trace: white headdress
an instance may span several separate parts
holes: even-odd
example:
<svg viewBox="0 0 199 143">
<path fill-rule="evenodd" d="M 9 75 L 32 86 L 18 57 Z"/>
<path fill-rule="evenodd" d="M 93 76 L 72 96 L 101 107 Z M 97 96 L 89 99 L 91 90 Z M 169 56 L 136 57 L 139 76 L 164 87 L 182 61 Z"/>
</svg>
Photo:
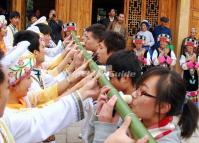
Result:
<svg viewBox="0 0 199 143">
<path fill-rule="evenodd" d="M 48 25 L 48 23 L 45 16 L 43 16 L 40 18 L 30 26 L 35 26 L 37 24 L 42 23 Z"/>
<path fill-rule="evenodd" d="M 40 31 L 38 27 L 34 25 L 32 25 L 25 30 L 28 30 L 34 32 L 38 34 L 39 34 L 40 37 L 44 36 L 43 35 Z"/>
<path fill-rule="evenodd" d="M 4 15 L 0 15 L 0 28 L 4 25 L 8 24 L 7 23 L 7 20 L 6 20 Z"/>
<path fill-rule="evenodd" d="M 2 64 L 6 66 L 8 66 L 14 64 L 17 60 L 18 59 L 24 54 L 29 52 L 28 49 L 29 45 L 30 47 L 30 42 L 26 41 L 22 41 L 18 43 L 17 46 L 15 46 L 13 50 L 7 54 L 5 56 L 1 61 Z"/>
</svg>

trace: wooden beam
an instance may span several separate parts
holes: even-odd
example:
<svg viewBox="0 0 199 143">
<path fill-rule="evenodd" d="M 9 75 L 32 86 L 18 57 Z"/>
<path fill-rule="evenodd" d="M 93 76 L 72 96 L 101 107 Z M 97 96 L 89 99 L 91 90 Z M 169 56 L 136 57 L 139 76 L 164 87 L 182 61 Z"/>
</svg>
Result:
<svg viewBox="0 0 199 143">
<path fill-rule="evenodd" d="M 20 24 L 16 27 L 20 30 L 21 30 L 25 28 L 26 18 L 26 5 L 25 0 L 12 0 L 12 5 L 11 3 L 12 7 L 12 11 L 18 11 L 20 14 Z"/>
<path fill-rule="evenodd" d="M 199 5 L 198 0 L 191 0 L 191 7 L 190 18 L 189 22 L 190 20 L 189 31 L 190 32 L 191 32 L 191 28 L 197 28 L 197 36 L 195 37 L 199 38 Z"/>
<path fill-rule="evenodd" d="M 68 21 L 69 21 L 70 12 L 70 8 L 71 0 L 56 0 L 55 3 L 55 9 L 59 20 L 60 18 L 64 23 Z"/>
<path fill-rule="evenodd" d="M 191 0 L 178 0 L 177 7 L 177 13 L 176 30 L 176 42 L 177 40 L 176 45 L 177 47 L 175 48 L 175 52 L 177 56 L 178 61 L 176 66 L 176 70 L 179 71 L 181 71 L 181 69 L 179 65 L 179 60 L 180 56 L 181 46 L 183 39 L 189 35 L 189 28 L 190 12 Z"/>
<path fill-rule="evenodd" d="M 146 19 L 146 9 L 147 11 L 146 4 L 146 0 L 142 0 L 142 4 L 141 11 L 142 11 L 141 16 L 141 22 Z"/>
<path fill-rule="evenodd" d="M 77 25 L 77 33 L 78 35 L 82 35 L 83 31 L 83 29 L 91 24 L 92 10 L 92 0 L 56 0 L 56 4 L 55 8 L 59 19 L 63 20 L 64 24 L 66 22 L 72 21 L 76 23 Z"/>
<path fill-rule="evenodd" d="M 128 28 L 128 23 L 129 9 L 129 0 L 124 0 L 124 8 L 125 22 L 125 23 Z"/>
<path fill-rule="evenodd" d="M 129 10 L 129 0 L 124 0 L 124 8 L 125 22 L 127 28 L 128 28 L 128 24 Z M 126 43 L 127 41 L 126 45 L 126 49 L 131 50 L 132 50 L 132 46 L 131 48 L 132 44 L 132 40 L 131 37 L 128 36 L 127 40 Z"/>
</svg>

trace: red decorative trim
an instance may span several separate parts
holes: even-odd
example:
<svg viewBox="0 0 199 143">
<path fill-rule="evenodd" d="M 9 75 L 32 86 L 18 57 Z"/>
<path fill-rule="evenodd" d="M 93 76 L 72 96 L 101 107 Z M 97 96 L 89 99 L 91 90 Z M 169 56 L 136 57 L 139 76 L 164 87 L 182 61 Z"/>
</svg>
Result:
<svg viewBox="0 0 199 143">
<path fill-rule="evenodd" d="M 170 123 L 173 119 L 173 117 L 171 116 L 169 116 L 165 118 L 159 122 L 159 123 L 152 126 L 147 129 L 159 128 L 165 126 Z"/>
</svg>

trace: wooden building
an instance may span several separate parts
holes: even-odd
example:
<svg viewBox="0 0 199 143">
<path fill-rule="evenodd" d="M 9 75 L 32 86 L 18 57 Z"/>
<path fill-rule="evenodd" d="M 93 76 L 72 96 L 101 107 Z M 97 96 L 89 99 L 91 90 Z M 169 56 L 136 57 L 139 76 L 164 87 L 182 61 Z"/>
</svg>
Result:
<svg viewBox="0 0 199 143">
<path fill-rule="evenodd" d="M 173 37 L 173 43 L 175 47 L 175 51 L 179 57 L 180 47 L 183 38 L 188 36 L 191 28 L 195 27 L 199 30 L 199 5 L 198 0 L 32 0 L 34 4 L 34 8 L 39 8 L 42 13 L 48 14 L 49 10 L 54 8 L 57 12 L 58 18 L 63 20 L 65 22 L 69 21 L 73 21 L 77 23 L 78 27 L 78 34 L 82 34 L 84 28 L 90 25 L 97 20 L 99 14 L 103 15 L 106 11 L 106 9 L 111 8 L 115 8 L 119 12 L 123 12 L 126 17 L 126 24 L 128 27 L 129 34 L 129 39 L 138 31 L 140 23 L 143 19 L 147 19 L 153 27 L 157 25 L 161 16 L 167 16 L 170 20 L 168 27 L 170 27 L 172 31 Z M 21 18 L 22 22 L 19 27 L 23 29 L 25 25 L 26 18 L 27 0 L 9 0 L 10 6 L 10 10 L 18 10 L 21 14 Z"/>
</svg>

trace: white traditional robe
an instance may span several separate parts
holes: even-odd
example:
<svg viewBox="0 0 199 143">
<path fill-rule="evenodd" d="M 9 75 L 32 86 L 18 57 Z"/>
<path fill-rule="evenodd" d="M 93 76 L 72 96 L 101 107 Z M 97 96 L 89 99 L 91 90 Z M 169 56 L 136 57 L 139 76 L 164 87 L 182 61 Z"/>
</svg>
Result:
<svg viewBox="0 0 199 143">
<path fill-rule="evenodd" d="M 70 125 L 70 124 L 80 120 L 83 119 L 84 115 L 83 110 L 83 103 L 81 99 L 78 94 L 74 93 L 71 93 L 73 94 L 61 98 L 60 100 L 42 108 L 33 108 L 29 110 L 28 109 L 23 111 L 17 111 L 6 108 L 6 109 L 2 118 L 1 118 L 6 124 L 12 135 L 13 136 L 16 143 L 36 143 L 44 140 L 50 136 L 58 132 L 62 129 Z"/>
</svg>

